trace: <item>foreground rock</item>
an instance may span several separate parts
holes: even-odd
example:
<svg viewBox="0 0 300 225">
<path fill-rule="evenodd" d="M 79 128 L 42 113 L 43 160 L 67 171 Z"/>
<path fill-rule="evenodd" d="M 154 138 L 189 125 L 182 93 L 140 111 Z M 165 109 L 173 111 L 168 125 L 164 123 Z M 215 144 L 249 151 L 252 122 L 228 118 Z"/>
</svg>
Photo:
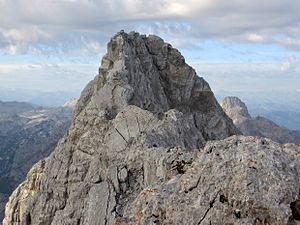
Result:
<svg viewBox="0 0 300 225">
<path fill-rule="evenodd" d="M 48 109 L 37 109 L 25 103 L 11 102 L 13 103 L 4 103 L 0 104 L 0 213 L 0 218 L 2 222 L 4 211 L 4 207 L 8 199 L 8 197 L 12 192 L 25 178 L 30 168 L 41 159 L 49 155 L 54 149 L 59 139 L 61 139 L 69 127 L 71 120 L 72 110 L 62 108 Z"/>
<path fill-rule="evenodd" d="M 41 161 L 32 168 L 25 181 L 13 193 L 6 207 L 5 225 L 29 224 L 42 225 L 72 225 L 76 224 L 97 225 L 118 223 L 145 188 L 150 187 L 157 183 L 171 182 L 175 178 L 185 173 L 192 163 L 201 147 L 209 140 L 222 139 L 237 133 L 238 131 L 219 105 L 208 85 L 202 78 L 198 77 L 193 69 L 185 63 L 184 59 L 178 51 L 157 36 L 145 36 L 134 33 L 127 34 L 121 31 L 109 42 L 107 54 L 103 57 L 98 76 L 88 84 L 77 103 L 72 124 L 67 136 L 62 139 L 53 153 L 46 159 Z"/>
<path fill-rule="evenodd" d="M 235 97 L 225 97 L 220 103 L 223 109 L 226 113 L 233 121 L 237 128 L 245 135 L 265 137 L 269 138 L 277 142 L 282 143 L 295 143 L 300 144 L 300 131 L 293 131 L 279 126 L 270 120 L 266 118 L 260 116 L 253 118 L 249 115 L 246 105 L 239 98 Z"/>
<path fill-rule="evenodd" d="M 291 203 L 297 199 L 299 193 L 300 181 L 299 175 L 300 169 L 299 152 L 300 154 L 300 145 L 281 145 L 270 140 L 261 138 L 237 136 L 233 136 L 225 140 L 210 142 L 200 151 L 194 161 L 182 175 L 175 175 L 165 182 L 159 183 L 154 183 L 143 190 L 134 201 L 126 210 L 124 217 L 117 222 L 121 224 L 216 224 L 220 225 L 227 224 L 256 224 L 280 224 L 284 225 L 298 223 L 292 216 Z M 299 215 L 300 211 L 295 210 Z"/>
</svg>

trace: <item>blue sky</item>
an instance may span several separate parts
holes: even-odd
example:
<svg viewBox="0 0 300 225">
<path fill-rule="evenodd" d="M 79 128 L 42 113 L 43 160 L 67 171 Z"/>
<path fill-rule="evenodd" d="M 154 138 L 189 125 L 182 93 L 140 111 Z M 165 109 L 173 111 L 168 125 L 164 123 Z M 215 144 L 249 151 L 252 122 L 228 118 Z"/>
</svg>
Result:
<svg viewBox="0 0 300 225">
<path fill-rule="evenodd" d="M 114 0 L 0 0 L 0 87 L 50 91 L 79 91 L 96 75 L 102 55 L 106 52 L 106 44 L 112 35 L 122 29 L 128 32 L 133 30 L 141 33 L 158 35 L 181 51 L 188 63 L 195 67 L 199 75 L 204 77 L 210 84 L 214 91 L 279 91 L 300 92 L 300 15 L 298 11 L 300 7 L 300 1 L 294 0 L 279 1 L 279 0 L 252 1 L 236 0 L 223 1 L 219 0 L 127 0 L 120 1 Z"/>
</svg>

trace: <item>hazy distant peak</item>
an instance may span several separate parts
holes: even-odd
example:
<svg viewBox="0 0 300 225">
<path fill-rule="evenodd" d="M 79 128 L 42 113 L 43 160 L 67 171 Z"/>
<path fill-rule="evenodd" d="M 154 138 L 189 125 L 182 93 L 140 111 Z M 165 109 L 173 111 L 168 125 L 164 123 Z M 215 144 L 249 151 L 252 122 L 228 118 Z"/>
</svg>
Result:
<svg viewBox="0 0 300 225">
<path fill-rule="evenodd" d="M 246 104 L 239 99 L 238 97 L 231 96 L 229 97 L 225 97 L 220 103 L 223 109 L 229 117 L 233 120 L 234 124 L 238 124 L 243 122 L 248 119 L 251 119 L 251 117 L 248 111 Z"/>
<path fill-rule="evenodd" d="M 74 98 L 72 98 L 68 100 L 64 103 L 63 107 L 67 108 L 71 108 L 74 109 L 77 103 L 78 99 Z"/>
<path fill-rule="evenodd" d="M 0 114 L 4 113 L 11 114 L 17 114 L 26 111 L 33 110 L 34 108 L 30 103 L 22 102 L 11 101 L 7 102 L 0 101 Z"/>
<path fill-rule="evenodd" d="M 236 126 L 244 135 L 251 136 L 255 136 L 266 137 L 280 143 L 299 143 L 300 137 L 300 131 L 292 131 L 285 128 L 279 126 L 272 121 L 264 117 L 260 116 L 254 117 L 256 118 L 251 118 L 251 117 L 244 102 L 242 102 L 239 98 L 235 97 L 225 97 L 220 103 L 223 109 L 226 113 L 233 121 Z"/>
</svg>

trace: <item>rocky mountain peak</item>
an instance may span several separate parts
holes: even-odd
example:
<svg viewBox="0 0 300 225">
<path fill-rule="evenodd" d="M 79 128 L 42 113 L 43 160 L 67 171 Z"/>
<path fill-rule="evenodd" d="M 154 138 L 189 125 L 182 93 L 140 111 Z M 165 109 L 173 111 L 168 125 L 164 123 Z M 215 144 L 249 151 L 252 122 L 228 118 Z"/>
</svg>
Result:
<svg viewBox="0 0 300 225">
<path fill-rule="evenodd" d="M 160 38 L 154 35 L 145 36 L 135 32 L 127 33 L 121 31 L 112 38 L 107 46 L 107 52 L 103 58 L 99 69 L 99 73 L 94 80 L 89 83 L 83 92 L 74 114 L 76 118 L 85 108 L 84 113 L 94 111 L 101 114 L 104 118 L 109 120 L 114 118 L 123 109 L 130 104 L 158 115 L 171 109 L 175 109 L 185 114 L 189 114 L 195 118 L 196 125 L 207 139 L 215 139 L 220 134 L 214 134 L 206 129 L 209 123 L 215 123 L 219 126 L 225 128 L 224 132 L 218 129 L 224 139 L 229 134 L 233 134 L 237 132 L 235 128 L 225 114 L 215 99 L 214 95 L 206 81 L 202 78 L 198 77 L 194 69 L 185 63 L 184 58 L 177 49 L 173 48 L 170 44 L 166 43 Z"/>
<path fill-rule="evenodd" d="M 114 117 L 125 105 L 135 105 L 143 109 L 156 113 L 165 112 L 171 108 L 175 108 L 181 111 L 189 112 L 199 110 L 203 111 L 217 107 L 214 102 L 201 109 L 196 109 L 202 104 L 195 104 L 195 102 L 200 100 L 208 102 L 214 98 L 208 84 L 201 78 L 197 76 L 193 68 L 186 64 L 184 58 L 177 49 L 173 48 L 170 44 L 166 43 L 159 37 L 152 35 L 147 36 L 132 32 L 128 34 L 120 31 L 118 34 L 114 36 L 108 44 L 107 53 L 102 60 L 98 75 L 92 85 L 94 89 L 88 91 L 87 95 L 93 96 L 92 102 L 97 102 L 98 109 L 102 110 L 106 109 Z"/>
<path fill-rule="evenodd" d="M 233 121 L 236 125 L 241 123 L 248 119 L 251 119 L 251 117 L 248 111 L 246 104 L 239 99 L 238 97 L 230 96 L 229 97 L 225 97 L 220 103 L 221 106 L 226 113 Z"/>
<path fill-rule="evenodd" d="M 103 57 L 98 75 L 84 89 L 75 109 L 71 128 L 61 140 L 52 154 L 35 165 L 29 172 L 25 181 L 15 190 L 6 206 L 4 225 L 104 225 L 197 224 L 295 224 L 298 211 L 295 207 L 300 187 L 300 170 L 299 145 L 281 145 L 268 139 L 252 137 L 230 136 L 239 132 L 217 102 L 207 83 L 194 72 L 177 50 L 157 36 L 120 32 L 108 44 L 107 54 Z M 245 118 L 250 117 L 242 104 L 235 99 L 227 103 L 240 106 L 237 114 Z"/>
<path fill-rule="evenodd" d="M 144 36 L 134 32 L 128 33 L 120 32 L 108 43 L 107 52 L 101 62 L 98 75 L 84 89 L 74 111 L 71 128 L 50 156 L 33 167 L 25 180 L 12 195 L 6 207 L 6 214 L 4 225 L 37 224 L 50 225 L 69 224 L 85 224 L 92 225 L 111 224 L 124 216 L 133 201 L 142 190 L 150 185 L 167 181 L 185 172 L 198 151 L 208 140 L 221 139 L 239 133 L 217 102 L 206 81 L 196 75 L 195 70 L 188 65 L 179 51 L 155 35 Z"/>
</svg>

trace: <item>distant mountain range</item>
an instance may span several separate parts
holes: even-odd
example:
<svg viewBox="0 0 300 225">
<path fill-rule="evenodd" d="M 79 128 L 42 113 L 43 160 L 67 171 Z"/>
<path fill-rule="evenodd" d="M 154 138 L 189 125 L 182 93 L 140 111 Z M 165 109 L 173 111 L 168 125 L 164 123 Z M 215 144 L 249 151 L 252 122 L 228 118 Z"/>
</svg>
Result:
<svg viewBox="0 0 300 225">
<path fill-rule="evenodd" d="M 280 91 L 268 92 L 270 91 L 262 92 L 244 92 L 224 91 L 220 91 L 216 93 L 216 98 L 220 101 L 227 96 L 236 96 L 243 100 L 246 104 L 249 111 L 252 116 L 260 116 L 265 117 L 271 120 L 277 124 L 292 130 L 300 130 L 300 92 L 292 91 Z"/>
<path fill-rule="evenodd" d="M 300 130 L 300 92 L 292 91 L 257 92 L 235 91 L 217 91 L 215 95 L 219 101 L 227 96 L 237 96 L 242 99 L 247 105 L 249 112 L 254 116 L 262 116 L 270 119 L 279 125 L 292 130 Z M 29 102 L 36 106 L 53 107 L 58 107 L 63 105 L 68 100 L 74 98 L 78 98 L 80 94 L 80 90 L 65 92 L 67 91 L 62 91 L 52 92 L 22 89 L 12 89 L 0 87 L 0 101 L 8 101 Z"/>
<path fill-rule="evenodd" d="M 80 90 L 76 91 L 68 91 L 70 92 L 62 91 L 52 91 L 54 92 L 23 89 L 13 89 L 0 87 L 0 100 L 3 101 L 12 101 L 25 102 L 29 102 L 35 105 L 47 107 L 57 107 L 61 106 L 68 100 L 72 98 L 78 98 L 80 94 Z"/>
<path fill-rule="evenodd" d="M 72 108 L 66 108 L 62 107 L 56 108 L 44 109 L 40 107 L 35 107 L 28 103 L 12 102 L 4 102 L 0 101 L 0 220 L 2 222 L 4 207 L 8 197 L 15 188 L 23 181 L 32 165 L 41 159 L 49 155 L 55 147 L 58 142 L 69 128 L 72 114 Z"/>
<path fill-rule="evenodd" d="M 255 117 L 251 117 L 246 106 L 246 104 L 236 97 L 225 97 L 220 103 L 223 109 L 226 113 L 233 121 L 236 126 L 244 135 L 251 136 L 256 136 L 269 138 L 276 142 L 283 143 L 300 143 L 300 131 L 295 131 L 282 127 L 278 125 L 272 121 L 264 117 L 259 116 Z"/>
<path fill-rule="evenodd" d="M 258 109 L 250 111 L 253 116 L 262 116 L 267 118 L 275 122 L 275 123 L 292 130 L 300 130 L 300 112 L 296 112 L 276 111 L 270 111 Z"/>
</svg>

